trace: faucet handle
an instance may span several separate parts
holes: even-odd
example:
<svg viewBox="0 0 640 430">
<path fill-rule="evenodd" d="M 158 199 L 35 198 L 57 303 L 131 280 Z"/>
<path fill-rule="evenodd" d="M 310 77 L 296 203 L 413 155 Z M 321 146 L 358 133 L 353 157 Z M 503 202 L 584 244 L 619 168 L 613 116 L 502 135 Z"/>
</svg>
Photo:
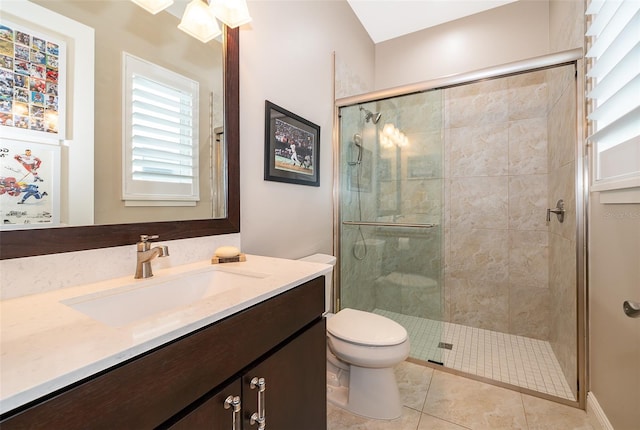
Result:
<svg viewBox="0 0 640 430">
<path fill-rule="evenodd" d="M 150 242 L 147 241 L 151 239 L 156 239 L 160 237 L 157 235 L 146 235 L 142 234 L 144 235 L 140 235 L 140 242 L 137 243 L 137 250 L 140 252 L 148 251 L 149 250 L 151 246 Z"/>
</svg>

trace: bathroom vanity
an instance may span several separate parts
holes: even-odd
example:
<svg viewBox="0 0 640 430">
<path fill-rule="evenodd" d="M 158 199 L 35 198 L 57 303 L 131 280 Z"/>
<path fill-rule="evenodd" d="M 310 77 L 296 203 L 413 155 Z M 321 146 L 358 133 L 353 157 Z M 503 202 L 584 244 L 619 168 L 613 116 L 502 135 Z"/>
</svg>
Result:
<svg viewBox="0 0 640 430">
<path fill-rule="evenodd" d="M 62 387 L 43 394 L 28 387 L 7 399 L 4 387 L 2 392 L 3 414 L 0 426 L 3 430 L 29 428 L 66 429 L 162 428 L 181 429 L 211 428 L 235 430 L 257 428 L 288 430 L 326 428 L 325 344 L 324 297 L 324 265 L 250 256 L 245 267 L 266 274 L 265 269 L 280 274 L 257 279 L 255 284 L 264 284 L 251 292 L 248 287 L 226 292 L 219 297 L 181 309 L 186 325 L 142 341 L 135 347 L 120 351 L 96 363 L 89 358 L 86 367 L 94 370 L 92 374 L 76 380 L 78 373 L 70 372 L 57 378 L 66 381 Z M 96 333 L 96 326 L 72 308 L 70 314 L 90 332 Z M 141 324 L 137 322 L 104 331 L 117 337 Z M 3 371 L 2 381 L 11 390 L 19 373 Z M 11 360 L 10 344 L 15 338 L 2 339 L 2 352 Z M 5 411 L 6 402 L 14 402 L 17 397 L 22 404 Z M 80 350 L 72 345 L 68 352 L 70 362 Z M 24 359 L 38 365 L 37 356 L 26 353 Z M 62 351 L 54 354 L 51 365 L 66 354 Z M 287 275 L 278 270 L 287 267 L 295 273 Z M 199 312 L 211 312 L 208 317 L 200 318 Z M 43 387 L 52 386 L 50 380 L 42 382 Z M 25 402 L 25 393 L 34 399 Z M 120 362 L 105 366 L 115 360 Z M 68 340 L 60 343 L 70 345 Z"/>
</svg>

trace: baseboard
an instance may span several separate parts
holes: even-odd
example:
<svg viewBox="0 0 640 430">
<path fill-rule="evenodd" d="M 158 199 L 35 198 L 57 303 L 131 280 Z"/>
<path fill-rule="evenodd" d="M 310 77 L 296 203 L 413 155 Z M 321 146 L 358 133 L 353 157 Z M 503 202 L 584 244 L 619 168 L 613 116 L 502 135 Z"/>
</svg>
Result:
<svg viewBox="0 0 640 430">
<path fill-rule="evenodd" d="M 595 396 L 592 392 L 587 392 L 587 414 L 593 426 L 599 426 L 596 430 L 614 430 L 606 415 L 600 406 Z"/>
</svg>

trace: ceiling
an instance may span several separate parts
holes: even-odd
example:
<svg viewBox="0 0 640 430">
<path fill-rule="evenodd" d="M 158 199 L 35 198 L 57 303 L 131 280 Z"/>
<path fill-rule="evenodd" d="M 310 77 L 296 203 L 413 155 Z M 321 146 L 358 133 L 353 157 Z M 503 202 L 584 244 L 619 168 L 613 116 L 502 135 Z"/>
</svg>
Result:
<svg viewBox="0 0 640 430">
<path fill-rule="evenodd" d="M 347 0 L 374 43 L 378 43 L 407 34 L 507 4 L 518 0 Z"/>
<path fill-rule="evenodd" d="M 353 10 L 374 43 L 381 42 L 441 24 L 501 6 L 519 0 L 346 0 Z M 166 10 L 181 19 L 186 4 L 191 0 L 174 0 L 174 4 Z"/>
</svg>

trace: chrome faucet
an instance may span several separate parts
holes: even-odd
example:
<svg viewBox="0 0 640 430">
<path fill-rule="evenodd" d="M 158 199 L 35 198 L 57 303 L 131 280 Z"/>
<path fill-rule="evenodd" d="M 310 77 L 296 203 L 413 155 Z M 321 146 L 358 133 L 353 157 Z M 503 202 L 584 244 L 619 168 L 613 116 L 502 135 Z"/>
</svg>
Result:
<svg viewBox="0 0 640 430">
<path fill-rule="evenodd" d="M 151 248 L 151 243 L 147 241 L 150 239 L 155 239 L 159 237 L 158 235 L 141 235 L 140 240 L 137 244 L 137 261 L 136 266 L 135 279 L 148 278 L 153 276 L 151 264 L 151 260 L 157 257 L 164 257 L 169 255 L 168 245 L 161 245 Z"/>
</svg>

